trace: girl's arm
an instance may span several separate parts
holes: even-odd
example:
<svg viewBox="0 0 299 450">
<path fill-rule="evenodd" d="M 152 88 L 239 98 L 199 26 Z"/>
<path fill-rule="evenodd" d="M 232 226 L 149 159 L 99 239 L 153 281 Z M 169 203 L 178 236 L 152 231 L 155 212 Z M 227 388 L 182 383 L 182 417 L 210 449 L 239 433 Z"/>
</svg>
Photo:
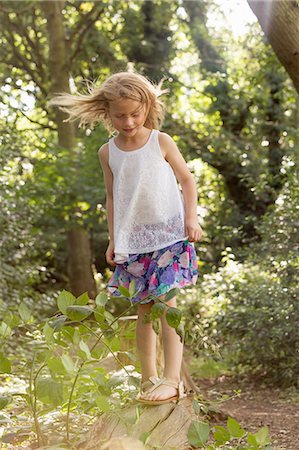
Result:
<svg viewBox="0 0 299 450">
<path fill-rule="evenodd" d="M 113 215 L 113 175 L 109 165 L 109 151 L 108 144 L 105 144 L 99 149 L 98 154 L 101 166 L 103 171 L 104 179 L 106 190 L 106 207 L 108 228 L 109 238 L 109 244 L 106 253 L 106 259 L 108 264 L 115 266 L 114 257 L 114 238 Z"/>
<path fill-rule="evenodd" d="M 197 211 L 197 190 L 194 178 L 176 144 L 168 134 L 159 132 L 159 141 L 162 152 L 167 162 L 170 164 L 174 171 L 176 177 L 182 188 L 185 206 L 185 232 L 189 237 L 189 241 L 193 242 L 201 239 L 203 232 L 198 222 Z"/>
</svg>

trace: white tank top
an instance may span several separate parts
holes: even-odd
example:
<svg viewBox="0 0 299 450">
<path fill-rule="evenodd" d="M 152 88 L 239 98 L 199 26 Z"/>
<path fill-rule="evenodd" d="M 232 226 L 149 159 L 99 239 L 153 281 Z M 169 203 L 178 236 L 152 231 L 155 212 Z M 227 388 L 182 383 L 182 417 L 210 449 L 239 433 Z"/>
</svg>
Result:
<svg viewBox="0 0 299 450">
<path fill-rule="evenodd" d="M 129 254 L 150 252 L 163 248 L 186 238 L 184 231 L 185 214 L 183 196 L 179 189 L 175 175 L 171 166 L 165 159 L 161 151 L 158 138 L 159 131 L 153 129 L 146 144 L 141 148 L 130 151 L 125 151 L 118 148 L 113 137 L 109 141 L 109 165 L 113 174 L 114 231 L 115 255 L 115 262 L 122 262 Z"/>
</svg>

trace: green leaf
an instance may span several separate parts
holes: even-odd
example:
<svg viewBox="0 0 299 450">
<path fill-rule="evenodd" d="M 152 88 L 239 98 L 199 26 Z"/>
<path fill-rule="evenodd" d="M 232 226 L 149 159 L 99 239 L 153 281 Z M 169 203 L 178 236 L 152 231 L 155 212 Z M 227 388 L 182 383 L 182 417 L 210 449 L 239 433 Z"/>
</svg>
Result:
<svg viewBox="0 0 299 450">
<path fill-rule="evenodd" d="M 192 406 L 195 413 L 195 414 L 199 415 L 201 412 L 201 402 L 200 404 L 197 400 L 193 399 L 192 402 Z"/>
<path fill-rule="evenodd" d="M 164 303 L 158 302 L 151 307 L 150 314 L 151 321 L 152 320 L 160 318 L 163 315 L 166 308 L 166 306 Z"/>
<path fill-rule="evenodd" d="M 185 329 L 183 324 L 181 322 L 176 329 L 176 333 L 179 335 L 181 343 L 182 342 L 184 342 L 185 336 Z"/>
<path fill-rule="evenodd" d="M 227 421 L 227 424 L 228 430 L 231 436 L 234 437 L 240 438 L 244 436 L 245 432 L 245 431 L 236 420 L 230 417 L 229 417 Z"/>
<path fill-rule="evenodd" d="M 71 306 L 67 306 L 66 311 L 66 315 L 72 320 L 76 321 L 80 321 L 84 319 L 94 312 L 92 308 L 88 306 L 72 305 Z"/>
<path fill-rule="evenodd" d="M 21 323 L 21 319 L 19 314 L 13 313 L 12 311 L 6 310 L 5 313 L 5 323 L 12 329 L 16 327 Z"/>
<path fill-rule="evenodd" d="M 132 280 L 129 285 L 129 289 L 130 297 L 132 297 L 135 292 L 136 288 L 136 281 L 134 280 Z"/>
<path fill-rule="evenodd" d="M 116 352 L 116 351 L 120 350 L 120 340 L 118 336 L 113 336 L 112 339 L 105 339 L 105 342 L 109 348 L 112 352 Z"/>
<path fill-rule="evenodd" d="M 20 316 L 24 323 L 28 323 L 30 320 L 31 316 L 31 312 L 27 306 L 22 302 L 18 307 L 18 311 L 20 315 Z"/>
<path fill-rule="evenodd" d="M 154 331 L 158 336 L 159 334 L 159 320 L 156 319 L 152 321 L 152 326 Z"/>
<path fill-rule="evenodd" d="M 75 368 L 74 362 L 68 354 L 64 354 L 61 356 L 61 360 L 63 364 L 63 365 L 68 373 L 70 373 L 74 372 Z"/>
<path fill-rule="evenodd" d="M 170 300 L 178 294 L 178 289 L 176 288 L 173 289 L 167 292 L 167 294 L 166 294 L 164 299 L 163 300 L 164 302 L 168 302 Z"/>
<path fill-rule="evenodd" d="M 104 307 L 106 304 L 108 300 L 108 298 L 106 294 L 105 293 L 101 293 L 99 294 L 98 294 L 95 300 L 96 305 L 99 306 Z"/>
<path fill-rule="evenodd" d="M 209 424 L 207 423 L 202 422 L 198 421 L 192 421 L 192 422 L 188 430 L 187 436 L 190 444 L 195 447 L 200 447 L 204 445 L 207 441 L 209 437 Z"/>
<path fill-rule="evenodd" d="M 96 404 L 101 411 L 105 412 L 109 412 L 110 408 L 110 405 L 106 397 L 100 394 L 97 394 L 95 399 L 96 403 Z"/>
<path fill-rule="evenodd" d="M 115 323 L 115 318 L 109 311 L 105 311 L 104 314 L 106 320 L 109 325 L 111 324 L 112 329 L 115 331 L 118 329 L 118 325 L 116 321 Z M 112 324 L 112 322 L 114 322 L 114 323 Z"/>
<path fill-rule="evenodd" d="M 79 346 L 81 350 L 85 353 L 86 357 L 86 359 L 91 359 L 91 355 L 88 345 L 82 340 L 80 340 Z"/>
<path fill-rule="evenodd" d="M 230 440 L 230 435 L 226 429 L 222 426 L 214 426 L 215 431 L 214 434 L 215 443 L 219 445 L 223 445 L 224 444 Z"/>
<path fill-rule="evenodd" d="M 94 309 L 94 314 L 96 321 L 100 324 L 104 323 L 105 319 L 105 310 L 104 306 L 97 306 L 95 310 Z"/>
<path fill-rule="evenodd" d="M 76 299 L 76 304 L 79 305 L 87 305 L 89 301 L 89 297 L 87 292 L 86 292 L 82 294 Z"/>
<path fill-rule="evenodd" d="M 61 330 L 67 318 L 65 315 L 62 315 L 57 318 L 48 322 L 49 326 L 56 332 Z"/>
<path fill-rule="evenodd" d="M 0 337 L 1 335 L 4 339 L 5 338 L 10 336 L 12 331 L 10 327 L 4 322 L 3 321 L 0 325 Z"/>
<path fill-rule="evenodd" d="M 38 399 L 45 404 L 51 404 L 55 406 L 59 406 L 64 402 L 63 389 L 63 385 L 60 383 L 51 379 L 50 377 L 44 377 L 37 380 L 36 387 L 36 394 Z"/>
<path fill-rule="evenodd" d="M 270 443 L 269 434 L 269 430 L 267 426 L 260 428 L 254 435 L 255 438 L 259 446 L 264 446 Z"/>
<path fill-rule="evenodd" d="M 259 448 L 255 437 L 250 431 L 247 436 L 247 442 L 250 446 L 250 449 L 253 450 L 254 450 Z"/>
<path fill-rule="evenodd" d="M 52 327 L 46 322 L 43 328 L 43 332 L 45 337 L 46 342 L 49 344 L 53 343 L 54 339 L 53 337 L 54 331 Z"/>
<path fill-rule="evenodd" d="M 72 340 L 75 345 L 79 344 L 81 336 L 81 335 L 78 329 L 76 328 L 74 331 L 74 333 L 72 339 Z"/>
<path fill-rule="evenodd" d="M 0 356 L 0 373 L 11 373 L 11 364 L 8 358 L 7 359 L 1 351 Z"/>
<path fill-rule="evenodd" d="M 146 313 L 144 316 L 143 320 L 143 324 L 147 324 L 151 322 L 151 318 L 149 313 Z"/>
<path fill-rule="evenodd" d="M 126 288 L 122 286 L 118 286 L 117 290 L 118 288 L 118 290 L 124 297 L 129 298 L 131 297 L 130 291 Z"/>
<path fill-rule="evenodd" d="M 69 292 L 65 290 L 63 290 L 59 295 L 57 299 L 57 304 L 60 311 L 64 314 L 66 314 L 66 310 L 68 306 L 73 305 L 76 303 L 76 298 Z"/>
<path fill-rule="evenodd" d="M 51 357 L 47 362 L 47 365 L 49 368 L 53 373 L 61 375 L 65 375 L 66 374 L 66 370 L 60 358 L 55 357 Z"/>
<path fill-rule="evenodd" d="M 176 328 L 179 326 L 181 319 L 181 315 L 182 317 L 181 311 L 177 308 L 173 307 L 169 307 L 166 313 L 166 318 L 167 322 L 171 327 Z"/>
<path fill-rule="evenodd" d="M 0 395 L 0 410 L 4 409 L 8 404 L 12 402 L 12 397 L 10 396 Z"/>
</svg>

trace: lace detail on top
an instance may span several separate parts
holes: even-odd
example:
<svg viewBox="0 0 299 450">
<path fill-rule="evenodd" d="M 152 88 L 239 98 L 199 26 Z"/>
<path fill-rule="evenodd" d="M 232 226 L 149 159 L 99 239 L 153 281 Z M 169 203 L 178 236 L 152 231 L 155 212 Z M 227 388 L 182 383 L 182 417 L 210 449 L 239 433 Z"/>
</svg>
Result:
<svg viewBox="0 0 299 450">
<path fill-rule="evenodd" d="M 148 142 L 138 150 L 130 151 L 123 151 L 117 148 L 112 137 L 109 142 L 109 164 L 113 173 L 114 225 L 115 254 L 142 253 L 157 250 L 165 247 L 185 238 L 184 229 L 184 208 L 183 197 L 178 187 L 177 181 L 172 168 L 162 155 L 158 139 L 158 130 L 152 130 Z"/>
</svg>

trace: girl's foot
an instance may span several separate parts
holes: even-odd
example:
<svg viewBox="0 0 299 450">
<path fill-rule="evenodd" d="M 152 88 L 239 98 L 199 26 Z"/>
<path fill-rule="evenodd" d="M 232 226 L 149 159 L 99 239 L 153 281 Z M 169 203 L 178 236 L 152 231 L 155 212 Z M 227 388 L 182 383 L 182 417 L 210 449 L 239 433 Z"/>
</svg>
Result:
<svg viewBox="0 0 299 450">
<path fill-rule="evenodd" d="M 169 399 L 175 397 L 177 394 L 177 388 L 171 386 L 165 385 L 160 385 L 152 392 L 145 391 L 140 397 L 142 399 L 152 401 Z"/>
<path fill-rule="evenodd" d="M 141 398 L 145 393 L 160 381 L 159 377 L 155 376 L 151 376 L 146 380 L 141 379 L 140 393 Z"/>
<path fill-rule="evenodd" d="M 184 392 L 184 386 L 182 381 L 179 382 L 168 379 L 162 378 L 155 385 L 150 388 L 139 397 L 139 402 L 144 403 L 150 405 L 158 405 L 166 403 L 173 401 L 176 401 L 186 396 Z"/>
</svg>

